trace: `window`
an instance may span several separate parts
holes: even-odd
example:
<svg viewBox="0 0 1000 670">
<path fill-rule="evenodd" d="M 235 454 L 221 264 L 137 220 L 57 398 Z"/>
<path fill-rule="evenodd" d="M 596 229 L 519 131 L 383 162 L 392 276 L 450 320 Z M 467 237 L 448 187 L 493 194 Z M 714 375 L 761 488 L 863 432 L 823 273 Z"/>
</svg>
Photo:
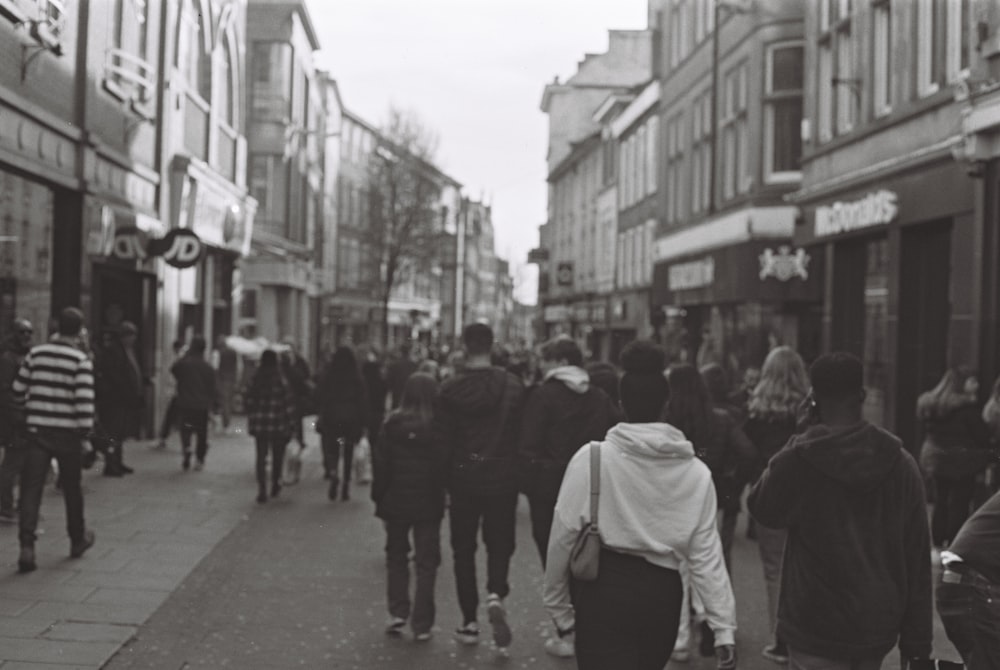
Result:
<svg viewBox="0 0 1000 670">
<path fill-rule="evenodd" d="M 666 127 L 666 175 L 665 179 L 667 191 L 666 195 L 667 201 L 666 220 L 667 224 L 675 224 L 680 222 L 683 214 L 682 203 L 682 177 L 681 172 L 683 161 L 682 132 L 681 130 L 682 114 L 678 114 L 667 120 Z"/>
<path fill-rule="evenodd" d="M 291 46 L 278 42 L 254 42 L 252 50 L 252 114 L 255 119 L 264 120 L 281 121 L 289 117 L 291 101 Z"/>
<path fill-rule="evenodd" d="M 647 128 L 646 169 L 646 186 L 645 191 L 646 195 L 650 195 L 656 192 L 657 186 L 657 176 L 658 136 L 659 120 L 658 116 L 654 115 L 646 123 Z"/>
<path fill-rule="evenodd" d="M 876 0 L 872 7 L 873 17 L 873 70 L 872 74 L 873 98 L 873 110 L 876 117 L 882 116 L 890 112 L 892 107 L 892 94 L 893 82 L 892 69 L 893 65 L 892 58 L 893 42 L 891 0 Z"/>
<path fill-rule="evenodd" d="M 833 72 L 833 56 L 830 40 L 818 42 L 818 55 L 817 112 L 817 129 L 819 142 L 829 141 L 833 136 L 833 116 L 832 112 L 834 95 Z"/>
<path fill-rule="evenodd" d="M 767 51 L 765 82 L 765 98 L 764 159 L 765 181 L 773 183 L 800 179 L 802 100 L 804 51 L 801 41 L 771 45 Z"/>
<path fill-rule="evenodd" d="M 854 70 L 854 44 L 852 36 L 852 0 L 820 0 L 820 34 L 818 40 L 818 75 L 819 79 L 817 104 L 819 141 L 827 141 L 837 134 L 842 134 L 851 130 L 856 120 L 856 113 L 860 98 L 860 82 Z"/>
<path fill-rule="evenodd" d="M 133 101 L 141 107 L 137 110 L 150 117 L 155 114 L 154 110 L 145 108 L 150 104 L 156 84 L 156 74 L 154 66 L 148 62 L 148 6 L 146 0 L 117 0 L 108 6 L 112 14 L 110 23 L 112 46 L 107 53 L 104 87 L 120 99 Z"/>
<path fill-rule="evenodd" d="M 692 135 L 691 168 L 692 179 L 691 190 L 692 196 L 691 207 L 693 214 L 708 211 L 710 204 L 711 172 L 712 168 L 711 123 L 711 91 L 706 91 L 695 99 L 692 106 Z"/>
<path fill-rule="evenodd" d="M 968 76 L 970 63 L 970 0 L 947 0 L 947 81 L 951 83 Z"/>
<path fill-rule="evenodd" d="M 723 197 L 729 199 L 746 191 L 750 183 L 748 146 L 747 97 L 748 65 L 744 62 L 731 70 L 724 76 L 721 126 L 723 154 L 722 165 L 723 175 Z"/>
<path fill-rule="evenodd" d="M 635 133 L 635 140 L 637 148 L 636 157 L 636 187 L 634 191 L 634 201 L 637 202 L 643 198 L 646 191 L 647 169 L 647 162 L 648 150 L 646 138 L 646 127 L 642 124 Z"/>
<path fill-rule="evenodd" d="M 916 43 L 917 59 L 917 92 L 920 97 L 936 93 L 944 80 L 945 56 L 945 15 L 948 11 L 950 0 L 917 0 L 917 30 L 918 38 Z"/>
<path fill-rule="evenodd" d="M 618 171 L 619 175 L 617 191 L 618 209 L 625 209 L 626 186 L 627 180 L 627 142 L 620 141 L 618 147 L 618 153 L 619 157 L 618 164 Z"/>
<path fill-rule="evenodd" d="M 690 25 L 690 15 L 689 0 L 671 0 L 669 35 L 669 52 L 670 56 L 669 63 L 671 68 L 677 67 L 690 51 L 689 41 L 691 32 Z"/>
</svg>

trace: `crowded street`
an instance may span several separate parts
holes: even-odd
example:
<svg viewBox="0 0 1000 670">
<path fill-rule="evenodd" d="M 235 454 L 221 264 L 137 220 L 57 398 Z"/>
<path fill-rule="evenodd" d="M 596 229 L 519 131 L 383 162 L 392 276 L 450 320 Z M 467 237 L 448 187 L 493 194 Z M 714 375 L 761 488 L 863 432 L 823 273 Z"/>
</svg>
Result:
<svg viewBox="0 0 1000 670">
<path fill-rule="evenodd" d="M 514 641 L 505 658 L 485 643 L 471 648 L 456 643 L 450 634 L 459 616 L 447 551 L 440 570 L 437 591 L 439 622 L 431 643 L 416 647 L 411 640 L 388 638 L 384 631 L 384 538 L 364 484 L 356 485 L 349 503 L 327 501 L 315 434 L 311 434 L 301 482 L 284 490 L 280 499 L 265 507 L 254 504 L 253 443 L 244 432 L 214 439 L 213 463 L 202 472 L 186 476 L 178 469 L 179 453 L 175 445 L 164 451 L 152 449 L 152 443 L 136 444 L 133 461 L 141 474 L 121 481 L 85 474 L 88 515 L 99 537 L 93 552 L 75 563 L 64 558 L 61 544 L 44 536 L 39 543 L 39 571 L 27 576 L 16 575 L 9 550 L 0 577 L 0 667 L 39 670 L 200 668 L 306 668 L 430 670 L 440 668 L 573 668 L 573 660 L 551 658 L 542 647 L 550 628 L 540 597 L 542 574 L 531 544 L 527 511 L 522 504 L 518 517 L 518 548 L 513 559 L 510 604 Z M 743 669 L 769 670 L 775 666 L 758 654 L 768 640 L 766 603 L 757 550 L 745 536 L 745 514 L 741 516 L 734 549 L 734 588 L 738 605 L 737 645 Z M 46 533 L 58 535 L 65 521 L 58 491 L 50 490 L 42 511 Z M 700 658 L 694 643 L 690 663 L 670 663 L 670 670 L 714 668 L 714 659 Z M 958 658 L 936 621 L 934 650 L 941 658 Z M 15 541 L 15 526 L 0 526 L 0 544 L 9 548 Z M 897 670 L 899 657 L 892 656 L 883 668 Z"/>
</svg>

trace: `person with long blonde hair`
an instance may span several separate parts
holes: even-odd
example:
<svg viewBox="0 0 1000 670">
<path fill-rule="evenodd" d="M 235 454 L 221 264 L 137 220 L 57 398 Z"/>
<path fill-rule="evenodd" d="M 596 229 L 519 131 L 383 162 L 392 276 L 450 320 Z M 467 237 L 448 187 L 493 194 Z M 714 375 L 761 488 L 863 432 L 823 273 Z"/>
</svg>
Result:
<svg viewBox="0 0 1000 670">
<path fill-rule="evenodd" d="M 748 419 L 744 426 L 744 431 L 753 444 L 758 455 L 751 481 L 756 481 L 764 470 L 770 458 L 782 448 L 796 431 L 799 408 L 810 392 L 810 383 L 804 362 L 795 350 L 787 346 L 780 346 L 771 351 L 764 362 L 760 380 L 751 392 L 748 404 Z M 778 597 L 780 588 L 782 560 L 787 533 L 786 529 L 769 529 L 757 523 L 756 531 L 766 587 L 771 630 L 776 630 Z M 775 635 L 774 641 L 763 650 L 764 657 L 781 664 L 787 663 L 788 653 L 785 643 Z"/>
<path fill-rule="evenodd" d="M 925 473 L 932 478 L 936 496 L 931 523 L 932 541 L 937 548 L 944 548 L 953 539 L 970 514 L 975 476 L 985 468 L 992 458 L 989 448 L 989 431 L 981 416 L 978 400 L 979 383 L 975 373 L 967 368 L 955 367 L 947 370 L 934 388 L 922 394 L 917 401 L 917 417 L 923 424 L 925 437 L 920 452 L 920 463 Z"/>
</svg>

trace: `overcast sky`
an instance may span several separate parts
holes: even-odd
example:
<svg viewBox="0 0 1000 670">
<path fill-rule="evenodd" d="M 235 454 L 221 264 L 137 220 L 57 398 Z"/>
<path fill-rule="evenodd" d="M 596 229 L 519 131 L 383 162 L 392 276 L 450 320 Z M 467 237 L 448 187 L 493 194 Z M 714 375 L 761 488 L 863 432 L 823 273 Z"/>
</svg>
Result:
<svg viewBox="0 0 1000 670">
<path fill-rule="evenodd" d="M 564 80 L 573 74 L 583 54 L 606 52 L 608 29 L 644 29 L 647 0 L 307 0 L 322 47 L 316 63 L 337 78 L 345 107 L 376 125 L 380 125 L 390 104 L 414 110 L 441 137 L 437 163 L 464 186 L 466 195 L 492 200 L 497 252 L 515 267 L 525 262 L 527 251 L 537 244 L 537 226 L 544 222 L 546 210 L 546 177 L 547 118 L 539 109 L 543 87 L 557 75 Z M 523 272 L 521 298 L 534 300 L 534 271 Z"/>
</svg>

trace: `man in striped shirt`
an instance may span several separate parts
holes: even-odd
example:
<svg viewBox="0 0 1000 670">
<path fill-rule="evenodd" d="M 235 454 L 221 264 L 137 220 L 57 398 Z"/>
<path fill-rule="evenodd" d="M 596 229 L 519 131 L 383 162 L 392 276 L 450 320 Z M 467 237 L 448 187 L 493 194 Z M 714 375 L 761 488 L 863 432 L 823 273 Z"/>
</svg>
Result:
<svg viewBox="0 0 1000 670">
<path fill-rule="evenodd" d="M 21 549 L 18 564 L 19 572 L 30 572 L 36 568 L 34 548 L 39 511 L 45 481 L 52 458 L 58 461 L 66 510 L 67 528 L 71 543 L 70 557 L 78 558 L 94 543 L 94 533 L 85 527 L 81 478 L 83 453 L 91 448 L 88 439 L 94 425 L 94 383 L 93 366 L 88 356 L 82 349 L 80 339 L 84 321 L 82 312 L 75 308 L 65 308 L 60 312 L 58 320 L 58 335 L 50 341 L 32 348 L 23 362 L 12 387 L 15 398 L 23 402 L 25 407 L 28 447 L 22 472 L 19 538 Z"/>
</svg>

